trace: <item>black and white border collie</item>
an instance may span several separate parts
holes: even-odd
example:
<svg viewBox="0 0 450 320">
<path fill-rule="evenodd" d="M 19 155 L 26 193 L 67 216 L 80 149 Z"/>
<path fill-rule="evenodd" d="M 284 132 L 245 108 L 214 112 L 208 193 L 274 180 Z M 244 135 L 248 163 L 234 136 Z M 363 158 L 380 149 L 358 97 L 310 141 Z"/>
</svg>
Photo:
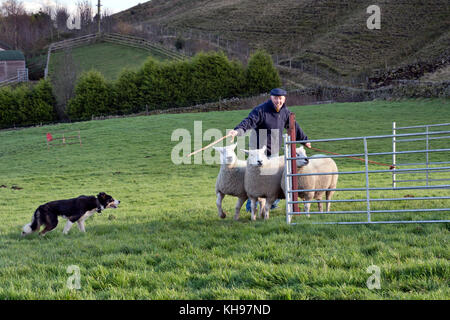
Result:
<svg viewBox="0 0 450 320">
<path fill-rule="evenodd" d="M 32 221 L 23 227 L 22 234 L 24 236 L 39 230 L 42 225 L 46 227 L 38 234 L 43 235 L 57 227 L 58 221 L 58 216 L 65 218 L 67 222 L 63 230 L 63 234 L 67 234 L 74 223 L 77 222 L 80 231 L 85 232 L 84 221 L 96 212 L 100 213 L 102 210 L 110 208 L 117 208 L 120 201 L 114 199 L 109 195 L 101 191 L 97 196 L 85 196 L 83 195 L 73 199 L 51 201 L 38 207 L 33 216 Z"/>
</svg>

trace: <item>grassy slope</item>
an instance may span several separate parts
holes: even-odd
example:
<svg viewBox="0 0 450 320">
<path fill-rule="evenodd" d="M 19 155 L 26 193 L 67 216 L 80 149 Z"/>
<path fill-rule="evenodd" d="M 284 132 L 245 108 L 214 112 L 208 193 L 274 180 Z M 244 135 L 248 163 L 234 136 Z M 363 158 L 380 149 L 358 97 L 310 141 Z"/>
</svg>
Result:
<svg viewBox="0 0 450 320">
<path fill-rule="evenodd" d="M 190 28 L 220 34 L 226 38 L 244 40 L 254 47 L 262 47 L 279 54 L 288 53 L 294 54 L 299 61 L 308 61 L 341 75 L 354 74 L 373 68 L 390 67 L 420 59 L 434 59 L 450 46 L 448 33 L 450 6 L 446 0 L 425 1 L 421 0 L 406 1 L 386 0 L 377 2 L 381 9 L 381 30 L 369 30 L 366 26 L 366 21 L 370 15 L 366 13 L 366 8 L 374 3 L 369 0 L 349 0 L 345 1 L 327 0 L 278 0 L 274 1 L 260 0 L 245 0 L 211 1 L 201 0 L 185 1 L 173 0 L 169 1 L 153 0 L 117 14 L 116 17 L 130 22 L 147 21 L 183 28 Z"/>
<path fill-rule="evenodd" d="M 218 165 L 173 165 L 170 160 L 171 150 L 179 141 L 171 141 L 171 134 L 175 128 L 185 128 L 193 133 L 193 121 L 203 120 L 203 132 L 209 128 L 230 129 L 248 114 L 247 110 L 239 111 L 153 116 L 65 124 L 13 131 L 0 131 L 0 185 L 9 186 L 0 190 L 0 299 L 265 299 L 448 299 L 449 257 L 448 244 L 450 224 L 418 225 L 326 226 L 308 225 L 286 226 L 283 200 L 281 209 L 271 212 L 270 221 L 249 222 L 249 215 L 242 210 L 240 221 L 220 220 L 217 216 L 214 191 Z M 396 120 L 402 125 L 441 123 L 450 117 L 450 102 L 441 100 L 421 101 L 348 103 L 291 108 L 310 138 L 321 138 L 389 134 L 392 120 Z M 86 194 L 95 194 L 103 190 L 122 201 L 119 209 L 94 216 L 86 222 L 87 234 L 82 234 L 75 226 L 67 236 L 62 235 L 63 222 L 43 239 L 36 235 L 20 238 L 20 229 L 30 218 L 36 207 L 43 202 Z M 80 128 L 84 146 L 75 145 L 47 150 L 45 143 L 45 132 Z M 381 290 L 370 290 L 365 286 L 369 275 L 365 270 L 372 264 L 381 267 Z M 70 290 L 65 286 L 70 275 L 65 272 L 69 265 L 78 265 L 81 271 L 81 290 Z M 316 147 L 345 152 L 361 152 L 361 145 L 353 144 L 330 145 L 315 143 Z M 339 187 L 361 186 L 363 177 L 348 176 L 339 177 Z M 351 160 L 337 160 L 340 171 L 362 169 L 361 163 Z M 373 186 L 390 185 L 390 179 L 389 175 L 371 180 Z M 236 199 L 227 196 L 224 203 L 225 211 L 232 212 Z M 369 144 L 371 150 L 388 150 L 390 142 Z M 449 195 L 449 191 L 440 190 L 426 195 Z M 354 209 L 353 205 L 346 204 L 331 209 Z M 336 194 L 335 199 L 344 199 L 348 196 L 342 192 Z M 409 206 L 420 207 L 425 203 L 416 201 Z M 447 200 L 434 206 L 449 206 Z M 12 185 L 20 186 L 23 190 L 11 190 Z M 390 204 L 383 206 L 400 207 L 404 204 Z M 422 192 L 406 191 L 417 196 Z M 444 215 L 430 214 L 435 218 Z"/>
<path fill-rule="evenodd" d="M 87 71 L 91 69 L 97 69 L 104 75 L 106 79 L 111 80 L 116 79 L 124 68 L 135 70 L 142 66 L 146 59 L 151 56 L 159 60 L 163 60 L 163 57 L 154 55 L 147 50 L 110 43 L 98 43 L 92 45 L 75 48 L 72 50 L 72 54 L 75 64 L 79 68 L 78 72 Z M 61 62 L 63 52 L 52 53 L 50 61 L 50 75 Z"/>
</svg>

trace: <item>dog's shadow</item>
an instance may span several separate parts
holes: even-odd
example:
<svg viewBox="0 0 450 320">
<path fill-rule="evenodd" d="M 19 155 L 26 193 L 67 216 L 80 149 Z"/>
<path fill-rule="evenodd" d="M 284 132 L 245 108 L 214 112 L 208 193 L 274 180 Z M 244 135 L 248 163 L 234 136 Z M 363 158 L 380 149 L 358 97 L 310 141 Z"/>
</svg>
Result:
<svg viewBox="0 0 450 320">
<path fill-rule="evenodd" d="M 42 236 L 37 232 L 23 236 L 21 232 L 23 225 L 15 225 L 13 231 L 5 234 L 0 238 L 17 241 L 45 241 L 58 239 L 62 240 L 67 239 L 73 240 L 87 238 L 109 237 L 120 238 L 124 235 L 130 234 L 141 235 L 158 234 L 165 235 L 169 229 L 172 233 L 191 231 L 195 233 L 199 225 L 208 226 L 213 229 L 224 227 L 232 227 L 238 225 L 242 226 L 249 225 L 255 225 L 257 228 L 266 224 L 268 222 L 258 218 L 255 222 L 250 220 L 250 214 L 242 211 L 239 220 L 234 220 L 231 214 L 224 219 L 217 218 L 217 212 L 213 210 L 203 213 L 210 217 L 215 217 L 211 219 L 199 216 L 194 220 L 188 216 L 168 217 L 158 220 L 151 220 L 127 222 L 118 219 L 107 217 L 104 221 L 92 225 L 86 224 L 86 232 L 81 232 L 75 224 L 68 234 L 63 234 L 64 223 L 60 222 L 56 228 Z M 276 212 L 276 216 L 284 214 Z M 275 215 L 271 213 L 271 217 Z"/>
</svg>

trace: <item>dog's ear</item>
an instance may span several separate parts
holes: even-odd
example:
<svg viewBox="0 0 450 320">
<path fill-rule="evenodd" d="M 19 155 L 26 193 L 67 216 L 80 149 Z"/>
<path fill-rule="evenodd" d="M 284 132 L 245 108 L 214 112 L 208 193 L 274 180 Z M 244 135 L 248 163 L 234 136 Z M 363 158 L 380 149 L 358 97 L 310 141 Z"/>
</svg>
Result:
<svg viewBox="0 0 450 320">
<path fill-rule="evenodd" d="M 98 198 L 105 198 L 106 197 L 106 193 L 102 192 L 98 194 L 97 197 Z"/>
</svg>

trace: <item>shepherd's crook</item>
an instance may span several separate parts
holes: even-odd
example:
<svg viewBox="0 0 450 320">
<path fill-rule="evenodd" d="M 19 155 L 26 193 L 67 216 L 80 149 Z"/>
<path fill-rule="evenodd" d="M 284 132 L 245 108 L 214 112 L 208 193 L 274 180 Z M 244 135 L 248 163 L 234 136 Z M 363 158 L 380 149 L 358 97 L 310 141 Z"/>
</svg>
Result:
<svg viewBox="0 0 450 320">
<path fill-rule="evenodd" d="M 204 147 L 191 153 L 186 156 L 189 157 L 201 151 L 205 150 L 214 145 L 227 138 L 231 136 L 232 138 L 231 142 L 232 141 L 234 140 L 234 135 L 233 137 L 230 133 L 225 136 L 219 139 Z"/>
</svg>

